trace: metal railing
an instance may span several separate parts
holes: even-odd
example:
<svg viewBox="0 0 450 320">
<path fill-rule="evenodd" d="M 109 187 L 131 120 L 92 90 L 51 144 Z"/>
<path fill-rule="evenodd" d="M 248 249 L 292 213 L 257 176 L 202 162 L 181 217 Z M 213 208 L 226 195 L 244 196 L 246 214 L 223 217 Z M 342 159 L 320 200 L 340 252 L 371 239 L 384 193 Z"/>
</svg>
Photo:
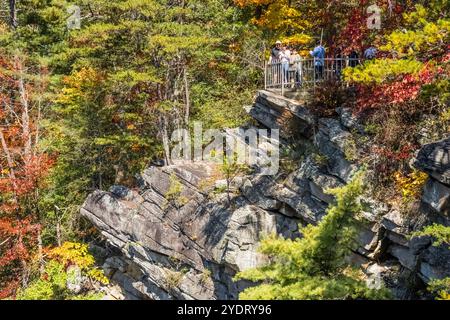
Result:
<svg viewBox="0 0 450 320">
<path fill-rule="evenodd" d="M 322 60 L 312 59 L 300 59 L 296 61 L 288 63 L 285 63 L 277 61 L 265 64 L 265 89 L 278 89 L 281 91 L 281 95 L 284 95 L 286 89 L 290 89 L 314 87 L 320 82 L 333 80 L 336 81 L 343 81 L 342 72 L 346 67 L 355 67 L 361 63 L 361 59 L 345 58 L 326 58 Z"/>
</svg>

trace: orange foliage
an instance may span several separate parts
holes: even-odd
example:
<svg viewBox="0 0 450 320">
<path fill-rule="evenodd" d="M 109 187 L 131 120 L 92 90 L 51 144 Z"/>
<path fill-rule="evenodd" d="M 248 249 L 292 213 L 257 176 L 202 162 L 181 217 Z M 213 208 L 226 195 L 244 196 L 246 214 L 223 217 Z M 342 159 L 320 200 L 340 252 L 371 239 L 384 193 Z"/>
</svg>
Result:
<svg viewBox="0 0 450 320">
<path fill-rule="evenodd" d="M 26 275 L 29 271 L 27 265 L 36 246 L 37 238 L 40 228 L 38 218 L 35 212 L 37 190 L 42 179 L 46 174 L 53 162 L 49 156 L 39 150 L 38 145 L 39 137 L 38 122 L 41 115 L 40 102 L 34 101 L 34 98 L 44 91 L 45 81 L 36 82 L 24 74 L 25 63 L 20 56 L 8 57 L 3 54 L 0 59 L 0 103 L 2 107 L 0 114 L 0 289 L 0 299 L 12 295 L 22 279 L 26 279 Z"/>
</svg>

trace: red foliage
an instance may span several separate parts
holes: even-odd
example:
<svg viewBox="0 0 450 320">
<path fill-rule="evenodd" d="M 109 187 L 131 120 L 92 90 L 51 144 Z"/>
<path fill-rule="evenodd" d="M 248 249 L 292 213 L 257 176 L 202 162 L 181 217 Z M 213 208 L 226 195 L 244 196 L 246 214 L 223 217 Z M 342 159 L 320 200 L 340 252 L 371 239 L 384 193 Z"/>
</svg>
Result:
<svg viewBox="0 0 450 320">
<path fill-rule="evenodd" d="M 376 154 L 386 159 L 393 161 L 399 162 L 407 160 L 411 158 L 417 148 L 418 147 L 411 144 L 407 144 L 403 146 L 397 151 L 392 150 L 385 147 L 377 146 L 373 146 L 372 151 Z"/>
<path fill-rule="evenodd" d="M 406 75 L 393 82 L 374 86 L 358 86 L 357 112 L 360 112 L 369 108 L 375 108 L 389 104 L 399 104 L 416 99 L 418 96 L 423 86 L 432 83 L 437 77 L 443 73 L 442 68 L 431 69 L 427 64 L 419 73 L 418 75 Z"/>
<path fill-rule="evenodd" d="M 348 20 L 347 24 L 344 28 L 341 33 L 340 42 L 344 49 L 342 53 L 348 55 L 354 50 L 358 52 L 362 50 L 364 40 L 367 38 L 368 29 L 367 26 L 367 15 L 364 10 L 365 6 L 361 6 L 361 8 L 353 9 Z"/>
<path fill-rule="evenodd" d="M 10 220 L 1 218 L 0 223 L 0 299 L 6 298 L 14 293 L 20 281 L 20 272 L 23 268 L 23 264 L 30 259 L 30 255 L 36 244 L 36 238 L 41 226 L 32 223 L 31 218 L 27 218 L 19 220 Z"/>
<path fill-rule="evenodd" d="M 375 35 L 380 35 L 383 33 L 388 33 L 397 27 L 401 21 L 402 14 L 409 9 L 413 8 L 410 4 L 406 3 L 402 5 L 393 0 L 380 0 L 373 2 L 366 0 L 359 0 L 359 6 L 351 11 L 350 11 L 345 25 L 339 33 L 339 35 L 336 39 L 341 47 L 344 48 L 343 53 L 347 55 L 354 51 L 362 54 L 363 50 L 373 44 Z M 367 12 L 367 8 L 374 3 L 382 10 L 381 15 L 381 26 L 382 30 L 370 30 L 367 25 L 369 16 Z"/>
<path fill-rule="evenodd" d="M 28 271 L 27 263 L 35 249 L 40 228 L 35 212 L 36 192 L 42 179 L 47 173 L 53 162 L 49 156 L 39 151 L 37 144 L 39 139 L 37 125 L 40 116 L 33 97 L 44 91 L 43 82 L 37 83 L 24 76 L 25 62 L 18 57 L 12 57 L 9 61 L 4 54 L 0 59 L 0 102 L 2 106 L 0 113 L 0 251 L 0 299 L 13 295 L 22 278 Z"/>
</svg>

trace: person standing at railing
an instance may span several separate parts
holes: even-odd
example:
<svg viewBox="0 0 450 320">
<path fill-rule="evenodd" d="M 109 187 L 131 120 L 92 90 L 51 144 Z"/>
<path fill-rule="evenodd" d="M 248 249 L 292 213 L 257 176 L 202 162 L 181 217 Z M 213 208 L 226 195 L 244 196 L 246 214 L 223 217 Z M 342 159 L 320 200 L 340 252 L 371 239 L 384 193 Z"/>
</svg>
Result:
<svg viewBox="0 0 450 320">
<path fill-rule="evenodd" d="M 302 83 L 302 59 L 300 55 L 297 51 L 296 49 L 293 49 L 290 59 L 290 63 L 292 66 L 295 73 L 295 85 L 296 87 L 300 87 Z"/>
<path fill-rule="evenodd" d="M 342 71 L 345 67 L 345 59 L 343 53 L 342 55 L 342 51 L 343 51 L 341 46 L 339 46 L 335 49 L 333 65 L 333 69 L 335 77 L 335 80 L 341 80 Z"/>
<path fill-rule="evenodd" d="M 268 77 L 269 81 L 272 85 L 278 83 L 282 84 L 281 83 L 282 74 L 281 65 L 281 64 L 282 42 L 278 40 L 279 41 L 276 41 L 275 45 L 271 50 L 269 59 L 268 64 L 269 65 L 267 78 Z"/>
<path fill-rule="evenodd" d="M 313 51 L 310 51 L 311 56 L 315 57 L 314 58 L 315 78 L 316 80 L 321 79 L 323 79 L 323 71 L 325 63 L 325 57 L 326 51 L 324 47 L 320 44 L 321 45 L 316 46 Z"/>
<path fill-rule="evenodd" d="M 271 53 L 271 63 L 278 63 L 280 60 L 280 55 L 282 51 L 282 42 L 278 40 L 276 43 L 274 48 L 272 48 Z"/>
<path fill-rule="evenodd" d="M 289 49 L 285 46 L 284 45 L 280 54 L 280 58 L 282 69 L 283 76 L 283 80 L 284 84 L 287 84 L 289 80 L 289 69 L 291 53 Z"/>
<path fill-rule="evenodd" d="M 371 46 L 365 50 L 364 53 L 364 59 L 367 60 L 371 60 L 375 59 L 377 54 L 377 49 L 373 46 Z"/>
<path fill-rule="evenodd" d="M 359 65 L 359 54 L 354 50 L 353 50 L 348 57 L 349 59 L 349 66 L 353 68 Z"/>
</svg>

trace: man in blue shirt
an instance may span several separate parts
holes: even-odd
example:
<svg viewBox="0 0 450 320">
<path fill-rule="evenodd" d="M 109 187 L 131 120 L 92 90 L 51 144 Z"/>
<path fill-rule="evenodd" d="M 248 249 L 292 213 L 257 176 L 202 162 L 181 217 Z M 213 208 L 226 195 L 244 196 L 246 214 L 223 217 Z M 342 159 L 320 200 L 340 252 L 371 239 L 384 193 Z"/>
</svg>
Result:
<svg viewBox="0 0 450 320">
<path fill-rule="evenodd" d="M 322 79 L 323 77 L 323 71 L 325 63 L 325 56 L 326 52 L 324 47 L 321 45 L 319 45 L 315 47 L 313 51 L 310 51 L 311 56 L 315 57 L 314 58 L 315 74 L 316 80 L 318 79 Z"/>
<path fill-rule="evenodd" d="M 365 50 L 364 55 L 364 59 L 367 60 L 371 60 L 375 59 L 377 54 L 377 49 L 373 46 L 371 46 Z"/>
</svg>

